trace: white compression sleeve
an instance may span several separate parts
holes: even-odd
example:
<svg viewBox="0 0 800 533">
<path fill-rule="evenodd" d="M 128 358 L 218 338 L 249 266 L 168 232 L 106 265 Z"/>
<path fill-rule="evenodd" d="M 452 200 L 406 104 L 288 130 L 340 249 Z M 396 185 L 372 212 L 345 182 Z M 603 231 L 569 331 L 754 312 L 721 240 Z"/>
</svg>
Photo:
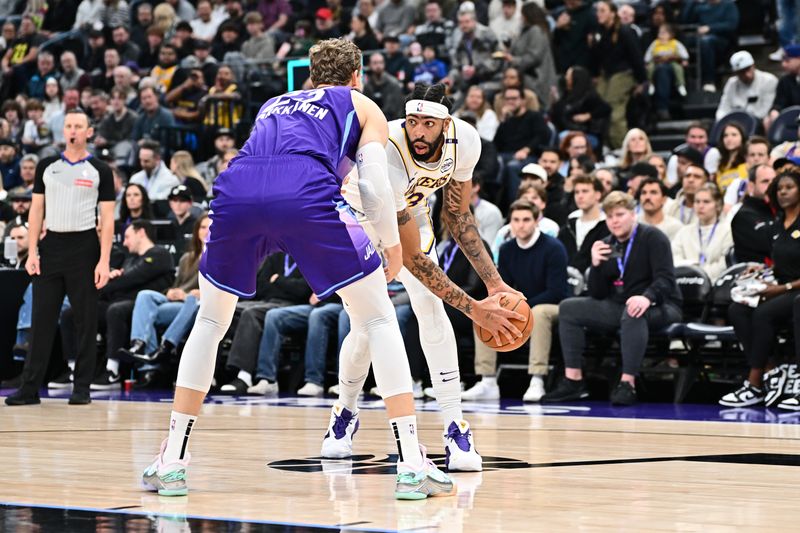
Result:
<svg viewBox="0 0 800 533">
<path fill-rule="evenodd" d="M 388 165 L 385 147 L 377 142 L 371 142 L 358 149 L 356 158 L 359 176 L 358 185 L 362 206 L 368 221 L 374 228 L 382 247 L 390 247 L 400 243 L 393 192 L 388 179 Z"/>
</svg>

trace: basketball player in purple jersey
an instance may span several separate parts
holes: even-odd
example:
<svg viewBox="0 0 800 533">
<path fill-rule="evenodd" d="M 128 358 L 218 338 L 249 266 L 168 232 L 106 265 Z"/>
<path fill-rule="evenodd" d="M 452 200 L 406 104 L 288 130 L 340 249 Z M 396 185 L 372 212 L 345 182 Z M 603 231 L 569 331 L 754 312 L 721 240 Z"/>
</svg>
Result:
<svg viewBox="0 0 800 533">
<path fill-rule="evenodd" d="M 395 496 L 399 499 L 417 499 L 453 493 L 453 482 L 427 459 L 418 442 L 410 372 L 393 306 L 388 298 L 386 279 L 393 279 L 402 267 L 402 252 L 387 170 L 386 144 L 388 136 L 387 122 L 377 106 L 355 89 L 361 89 L 361 53 L 354 44 L 335 38 L 319 43 L 310 50 L 310 77 L 315 89 L 290 93 L 272 99 L 262 106 L 246 145 L 215 182 L 208 241 L 200 263 L 201 304 L 194 327 L 185 346 L 179 368 L 169 432 L 156 459 L 143 473 L 144 484 L 166 496 L 187 495 L 186 473 L 190 457 L 187 449 L 191 431 L 212 381 L 218 345 L 230 324 L 238 298 L 254 295 L 257 269 L 267 254 L 280 250 L 292 256 L 314 292 L 322 299 L 337 291 L 350 317 L 352 330 L 369 343 L 375 377 L 382 392 L 400 455 Z M 341 195 L 342 178 L 357 163 L 364 213 L 376 231 L 387 264 L 382 272 L 381 259 Z M 490 330 L 509 337 L 520 334 L 508 320 L 516 315 L 497 306 L 487 309 L 486 321 Z"/>
</svg>

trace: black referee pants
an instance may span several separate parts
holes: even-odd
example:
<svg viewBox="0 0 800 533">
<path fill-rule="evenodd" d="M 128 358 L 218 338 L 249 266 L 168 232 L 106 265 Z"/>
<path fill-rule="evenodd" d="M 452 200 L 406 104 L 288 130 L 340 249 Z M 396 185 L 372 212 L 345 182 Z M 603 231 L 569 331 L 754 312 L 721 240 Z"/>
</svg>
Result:
<svg viewBox="0 0 800 533">
<path fill-rule="evenodd" d="M 33 277 L 32 286 L 33 298 L 31 340 L 30 350 L 23 371 L 23 388 L 30 393 L 36 393 L 42 385 L 48 365 L 64 296 L 68 295 L 74 315 L 77 337 L 78 355 L 74 372 L 74 390 L 88 391 L 95 372 L 96 356 L 97 306 L 98 292 L 94 284 L 94 270 L 100 258 L 99 240 L 95 228 L 84 232 L 64 233 L 48 232 L 39 244 L 41 274 Z"/>
</svg>

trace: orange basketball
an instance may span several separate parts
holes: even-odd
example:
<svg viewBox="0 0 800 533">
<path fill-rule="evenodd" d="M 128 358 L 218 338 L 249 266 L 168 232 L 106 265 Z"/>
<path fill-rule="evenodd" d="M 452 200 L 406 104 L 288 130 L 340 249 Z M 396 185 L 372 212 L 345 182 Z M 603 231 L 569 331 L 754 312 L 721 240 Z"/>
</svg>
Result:
<svg viewBox="0 0 800 533">
<path fill-rule="evenodd" d="M 522 332 L 522 336 L 506 344 L 498 345 L 490 332 L 476 324 L 473 325 L 477 336 L 485 345 L 493 350 L 501 352 L 507 352 L 515 350 L 524 344 L 530 337 L 534 321 L 531 309 L 525 300 L 521 297 L 514 294 L 503 294 L 500 300 L 501 306 L 505 308 L 513 311 L 526 317 L 525 321 L 512 319 L 511 322 Z"/>
</svg>

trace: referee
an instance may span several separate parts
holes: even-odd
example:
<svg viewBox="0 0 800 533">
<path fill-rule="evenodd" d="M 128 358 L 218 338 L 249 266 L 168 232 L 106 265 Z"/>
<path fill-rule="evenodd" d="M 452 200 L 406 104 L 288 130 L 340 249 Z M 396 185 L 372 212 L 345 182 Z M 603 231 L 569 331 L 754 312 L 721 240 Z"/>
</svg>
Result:
<svg viewBox="0 0 800 533">
<path fill-rule="evenodd" d="M 113 235 L 115 196 L 112 172 L 106 164 L 94 158 L 87 150 L 87 141 L 94 134 L 88 116 L 80 108 L 66 111 L 63 131 L 67 149 L 59 155 L 43 159 L 37 164 L 29 222 L 29 255 L 25 268 L 33 278 L 33 299 L 31 345 L 24 367 L 21 388 L 4 400 L 7 405 L 40 404 L 39 393 L 48 365 L 63 299 L 66 294 L 74 311 L 78 340 L 78 356 L 74 371 L 74 385 L 69 404 L 90 404 L 89 388 L 95 372 L 96 358 L 97 306 L 98 292 L 109 280 L 109 261 Z M 98 206 L 101 226 L 99 239 L 96 231 Z M 46 235 L 39 241 L 46 213 Z"/>
</svg>

